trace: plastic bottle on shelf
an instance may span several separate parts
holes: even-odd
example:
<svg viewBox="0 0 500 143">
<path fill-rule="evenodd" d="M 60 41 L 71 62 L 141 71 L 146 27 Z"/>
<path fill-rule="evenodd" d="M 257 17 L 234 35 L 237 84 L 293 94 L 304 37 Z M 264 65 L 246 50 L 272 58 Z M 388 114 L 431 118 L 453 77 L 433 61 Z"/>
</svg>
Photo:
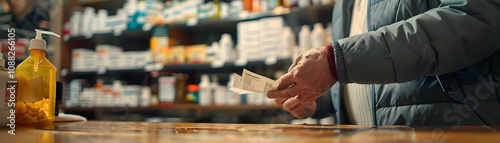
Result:
<svg viewBox="0 0 500 143">
<path fill-rule="evenodd" d="M 144 1 L 139 1 L 137 7 L 138 5 L 137 9 L 137 13 L 136 11 L 137 17 L 136 15 L 137 20 L 137 24 L 138 28 L 142 28 L 145 25 L 146 21 L 146 11 L 147 3 Z"/>
<path fill-rule="evenodd" d="M 70 31 L 70 35 L 73 36 L 77 36 L 81 35 L 82 21 L 82 12 L 78 11 L 74 11 L 72 16 L 70 20 L 71 26 Z"/>
<path fill-rule="evenodd" d="M 94 95 L 95 100 L 94 98 L 95 104 L 93 104 L 97 107 L 102 107 L 103 105 L 103 89 L 102 91 L 103 85 L 103 81 L 102 79 L 98 79 L 96 82 L 95 87 L 94 85 L 94 89 L 95 97 Z"/>
<path fill-rule="evenodd" d="M 224 35 L 223 33 L 219 42 L 220 46 L 219 52 L 220 54 L 218 55 L 222 60 L 226 62 L 233 61 L 235 58 L 234 50 L 233 47 L 234 45 L 230 34 L 225 33 Z"/>
<path fill-rule="evenodd" d="M 225 96 L 224 94 L 221 94 L 219 82 L 218 84 L 218 76 L 216 75 L 212 75 L 211 78 L 212 79 L 210 85 L 214 99 L 213 98 L 214 104 L 215 105 L 225 105 L 226 101 Z"/>
<path fill-rule="evenodd" d="M 312 48 L 324 47 L 326 45 L 325 40 L 326 42 L 325 33 L 325 29 L 324 29 L 322 24 L 320 23 L 316 23 L 314 26 L 314 28 L 311 34 Z"/>
<path fill-rule="evenodd" d="M 306 8 L 310 6 L 310 0 L 298 0 L 298 7 L 301 8 Z"/>
<path fill-rule="evenodd" d="M 229 14 L 230 9 L 229 2 L 224 1 L 220 1 L 219 4 L 220 10 L 219 8 L 220 14 L 220 18 L 226 18 Z"/>
<path fill-rule="evenodd" d="M 201 76 L 201 80 L 199 84 L 199 102 L 200 106 L 212 105 L 212 89 L 210 83 L 209 76 L 205 74 Z"/>
<path fill-rule="evenodd" d="M 112 106 L 115 107 L 122 106 L 121 89 L 122 91 L 122 82 L 118 80 L 114 80 L 116 81 L 113 81 L 112 87 L 111 91 L 112 90 L 113 101 Z"/>
<path fill-rule="evenodd" d="M 199 102 L 199 86 L 195 84 L 190 84 L 187 86 L 187 90 L 188 92 L 186 96 L 186 100 L 187 100 L 191 103 L 198 104 Z"/>
<path fill-rule="evenodd" d="M 95 16 L 95 9 L 91 7 L 86 7 L 83 14 L 81 22 L 82 22 L 82 26 L 81 31 L 82 35 L 83 35 L 87 38 L 88 38 L 92 37 L 93 33 L 92 32 L 92 25 L 94 21 L 93 20 Z"/>
<path fill-rule="evenodd" d="M 137 21 L 137 0 L 127 0 L 127 1 L 124 6 L 125 10 L 126 9 L 128 17 L 127 24 L 128 31 L 129 30 L 135 30 L 139 28 Z"/>
<path fill-rule="evenodd" d="M 208 62 L 212 62 L 216 60 L 218 56 L 217 54 L 218 52 L 218 43 L 216 42 L 212 42 L 211 46 L 208 46 L 206 52 L 206 57 Z"/>
<path fill-rule="evenodd" d="M 106 27 L 106 22 L 108 18 L 108 11 L 104 9 L 100 9 L 99 11 L 98 9 L 97 18 L 97 22 L 94 22 L 98 25 L 95 30 L 96 30 L 95 33 L 107 33 L 111 31 L 112 30 Z"/>
<path fill-rule="evenodd" d="M 306 51 L 307 50 L 312 48 L 311 40 L 311 36 L 310 27 L 307 25 L 303 25 L 299 33 L 299 51 L 302 52 Z"/>
<path fill-rule="evenodd" d="M 18 91 L 16 105 L 16 124 L 29 124 L 33 125 L 38 124 L 49 124 L 53 122 L 55 117 L 55 111 L 56 77 L 57 70 L 53 64 L 45 57 L 47 51 L 46 42 L 42 37 L 42 34 L 47 34 L 59 37 L 61 37 L 55 33 L 36 29 L 36 37 L 30 41 L 30 56 L 27 58 L 17 67 L 15 72 L 18 79 L 18 89 L 23 89 Z"/>
<path fill-rule="evenodd" d="M 241 0 L 232 0 L 230 3 L 230 13 L 231 15 L 235 15 L 237 16 L 244 10 L 243 7 L 243 1 Z"/>
<path fill-rule="evenodd" d="M 285 26 L 281 35 L 281 40 L 280 49 L 277 51 L 280 51 L 278 55 L 279 55 L 279 58 L 290 58 L 292 54 L 293 50 L 293 49 L 297 47 L 295 37 L 295 35 L 289 26 Z"/>
<path fill-rule="evenodd" d="M 140 107 L 148 107 L 150 106 L 151 94 L 151 88 L 147 87 L 142 87 L 141 91 L 141 95 L 139 101 Z"/>
</svg>

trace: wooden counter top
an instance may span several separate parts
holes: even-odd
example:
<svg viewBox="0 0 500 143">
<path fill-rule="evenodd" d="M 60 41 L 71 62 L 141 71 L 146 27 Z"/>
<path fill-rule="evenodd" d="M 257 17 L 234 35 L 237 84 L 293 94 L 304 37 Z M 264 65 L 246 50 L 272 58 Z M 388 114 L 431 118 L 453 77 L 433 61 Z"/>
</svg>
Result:
<svg viewBox="0 0 500 143">
<path fill-rule="evenodd" d="M 7 133 L 10 128 L 4 128 L 0 129 L 0 136 L 1 142 L 12 143 L 56 142 L 69 143 L 113 143 L 146 142 L 150 143 L 161 142 L 197 142 L 237 143 L 284 142 L 288 143 L 293 142 L 401 142 L 496 142 L 500 142 L 500 127 L 476 126 L 442 127 L 425 127 L 411 128 L 404 126 L 385 126 L 377 127 L 371 126 L 337 125 L 326 126 L 316 125 L 263 124 L 214 124 L 192 123 L 157 123 L 135 122 L 116 122 L 90 121 L 88 122 L 66 123 L 60 123 L 36 127 L 16 127 L 15 136 Z"/>
</svg>

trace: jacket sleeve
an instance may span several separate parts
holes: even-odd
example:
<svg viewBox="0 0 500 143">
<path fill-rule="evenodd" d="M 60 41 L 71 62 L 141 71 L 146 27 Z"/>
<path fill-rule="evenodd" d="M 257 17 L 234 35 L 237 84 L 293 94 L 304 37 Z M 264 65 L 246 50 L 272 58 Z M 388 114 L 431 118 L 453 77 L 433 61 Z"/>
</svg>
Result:
<svg viewBox="0 0 500 143">
<path fill-rule="evenodd" d="M 382 27 L 374 31 L 361 34 L 343 39 L 332 43 L 335 57 L 335 64 L 339 82 L 343 84 L 350 83 L 385 83 L 404 82 L 412 80 L 422 76 L 440 75 L 459 70 L 478 62 L 490 56 L 500 48 L 500 1 L 496 0 L 442 0 L 441 7 L 433 9 L 403 21 Z"/>
</svg>

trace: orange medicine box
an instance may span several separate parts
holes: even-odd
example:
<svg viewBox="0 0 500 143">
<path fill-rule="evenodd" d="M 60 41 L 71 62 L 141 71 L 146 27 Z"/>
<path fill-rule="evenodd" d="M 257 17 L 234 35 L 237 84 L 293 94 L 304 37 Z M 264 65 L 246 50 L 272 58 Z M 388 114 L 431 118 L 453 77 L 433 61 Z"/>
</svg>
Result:
<svg viewBox="0 0 500 143">
<path fill-rule="evenodd" d="M 170 65 L 180 65 L 185 64 L 185 46 L 176 46 L 169 48 L 168 56 L 168 60 Z"/>
<path fill-rule="evenodd" d="M 207 45 L 201 44 L 200 45 L 196 45 L 188 46 L 186 48 L 186 55 L 187 63 L 190 64 L 196 64 L 207 63 L 206 53 Z"/>
</svg>

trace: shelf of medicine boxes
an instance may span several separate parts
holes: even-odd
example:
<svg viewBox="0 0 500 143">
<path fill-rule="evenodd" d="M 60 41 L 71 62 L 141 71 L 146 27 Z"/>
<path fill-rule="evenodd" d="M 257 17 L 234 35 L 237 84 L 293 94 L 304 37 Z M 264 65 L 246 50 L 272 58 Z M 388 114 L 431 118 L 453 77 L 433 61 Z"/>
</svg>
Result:
<svg viewBox="0 0 500 143">
<path fill-rule="evenodd" d="M 175 104 L 172 106 L 165 106 L 167 107 L 162 106 L 140 107 L 77 107 L 65 108 L 65 107 L 61 105 L 60 109 L 64 111 L 70 112 L 79 111 L 143 111 L 150 110 L 171 109 L 179 109 L 200 110 L 252 110 L 273 109 L 278 109 L 282 107 L 276 104 L 274 105 L 215 105 L 201 106 L 197 104 Z"/>
<path fill-rule="evenodd" d="M 301 24 L 302 25 L 308 24 L 311 25 L 316 22 L 320 22 L 324 24 L 330 22 L 333 5 L 331 5 L 325 5 L 313 6 L 306 8 L 299 8 L 291 10 L 288 8 L 282 8 L 282 10 L 265 12 L 255 13 L 240 14 L 239 16 L 230 16 L 226 18 L 220 18 L 199 20 L 195 23 L 191 22 L 175 22 L 169 25 L 169 30 L 179 30 L 191 32 L 202 30 L 211 29 L 221 30 L 222 29 L 231 29 L 231 31 L 235 31 L 237 22 L 243 21 L 247 21 L 256 20 L 262 18 L 278 16 L 282 16 L 286 19 L 294 19 L 292 20 L 287 20 L 288 25 L 294 25 L 298 28 L 294 30 L 297 34 Z M 151 31 L 135 30 L 127 30 L 122 32 L 122 34 L 115 36 L 111 33 L 106 33 L 94 34 L 97 35 L 101 35 L 118 37 L 141 38 L 150 38 L 152 33 Z M 71 39 L 81 40 L 90 39 L 95 39 L 94 37 L 72 36 Z M 323 18 L 327 16 L 330 18 Z"/>
<path fill-rule="evenodd" d="M 229 31 L 232 35 L 236 35 L 236 26 L 238 22 L 243 21 L 255 20 L 261 18 L 275 16 L 283 16 L 287 24 L 292 26 L 292 30 L 297 34 L 301 25 L 312 25 L 317 22 L 320 22 L 324 24 L 330 22 L 333 5 L 322 5 L 320 6 L 314 6 L 307 8 L 295 9 L 287 12 L 285 10 L 284 14 L 277 14 L 274 12 L 268 12 L 252 14 L 242 17 L 230 17 L 222 19 L 212 19 L 200 20 L 197 25 L 190 26 L 185 22 L 174 23 L 169 26 L 170 35 L 173 37 L 177 36 L 175 31 L 180 31 L 190 33 L 195 33 L 199 32 L 203 34 L 208 29 L 216 30 L 218 32 L 225 32 Z M 148 43 L 152 33 L 151 31 L 133 30 L 128 31 L 123 31 L 121 35 L 115 36 L 111 33 L 95 34 L 90 38 L 86 38 L 82 36 L 73 37 L 68 41 L 64 42 L 65 47 L 71 48 L 79 48 L 83 47 L 92 49 L 99 44 L 110 44 L 119 46 L 123 45 L 126 50 L 146 50 L 149 45 L 137 45 L 137 43 L 145 44 Z M 244 66 L 234 66 L 234 63 L 225 63 L 223 67 L 217 68 L 213 68 L 207 64 L 181 65 L 168 65 L 163 68 L 163 70 L 200 70 L 221 69 L 237 67 L 249 67 L 265 65 L 263 61 L 257 61 L 251 62 Z M 89 72 L 71 72 L 67 74 L 61 74 L 66 77 L 74 75 L 86 75 L 99 74 L 94 71 Z M 143 69 L 128 69 L 124 70 L 117 70 L 115 71 L 111 70 L 104 72 L 107 74 L 110 72 L 137 72 L 146 71 Z M 280 59 L 277 64 L 288 63 L 288 59 Z M 206 37 L 195 36 L 195 39 L 206 39 Z M 76 44 L 80 47 L 75 47 Z M 237 39 L 234 36 L 233 39 Z M 129 41 L 135 41 L 132 43 Z M 132 46 L 129 44 L 135 44 Z"/>
<path fill-rule="evenodd" d="M 229 70 L 231 69 L 236 71 L 236 69 L 243 68 L 249 68 L 262 66 L 285 65 L 290 65 L 293 61 L 290 59 L 279 59 L 275 62 L 277 63 L 270 64 L 266 64 L 265 61 L 250 61 L 245 65 L 235 65 L 235 63 L 234 62 L 230 62 L 224 63 L 224 65 L 220 67 L 214 67 L 210 64 L 196 64 L 174 65 L 169 65 L 163 66 L 163 68 L 157 71 L 190 71 L 194 70 L 208 72 L 216 72 L 222 70 Z M 92 75 L 110 75 L 122 73 L 129 73 L 144 74 L 151 71 L 144 68 L 141 69 L 129 69 L 111 70 L 107 70 L 103 72 L 92 71 L 78 72 L 72 72 L 61 75 L 64 77 L 76 77 Z"/>
</svg>

